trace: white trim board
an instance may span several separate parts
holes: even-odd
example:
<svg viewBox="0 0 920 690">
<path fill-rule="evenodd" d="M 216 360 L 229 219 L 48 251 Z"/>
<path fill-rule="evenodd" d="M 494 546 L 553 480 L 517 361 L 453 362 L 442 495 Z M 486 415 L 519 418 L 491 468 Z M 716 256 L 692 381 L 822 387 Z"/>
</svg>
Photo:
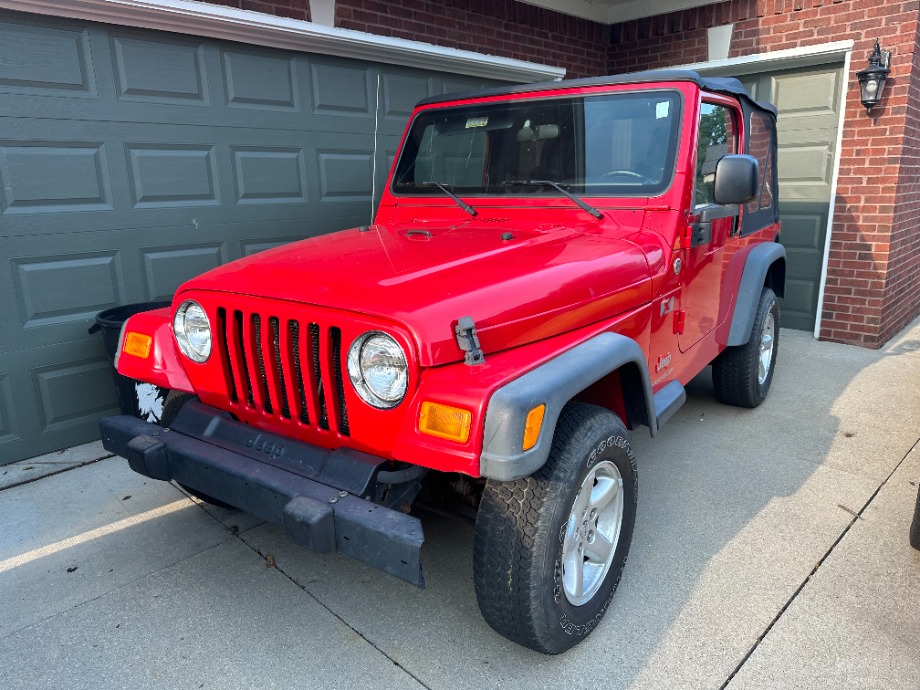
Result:
<svg viewBox="0 0 920 690">
<path fill-rule="evenodd" d="M 816 45 L 703 62 L 674 66 L 675 69 L 686 69 L 716 73 L 730 70 L 733 74 L 746 74 L 806 66 L 811 66 L 835 62 L 842 62 L 853 49 L 854 40 L 844 40 Z"/>
<path fill-rule="evenodd" d="M 818 301 L 813 336 L 819 339 L 823 312 L 823 308 L 836 202 L 846 105 L 847 83 L 854 40 L 845 40 L 810 46 L 687 65 L 681 67 L 715 75 L 740 75 L 841 62 L 843 63 L 840 99 L 840 111 L 830 194 L 829 210 L 819 284 Z"/>
<path fill-rule="evenodd" d="M 261 13 L 187 0 L 0 0 L 0 8 L 51 16 L 78 19 L 234 41 L 275 48 L 322 54 L 486 78 L 523 82 L 561 79 L 567 73 L 564 68 L 439 46 L 423 42 L 380 36 Z"/>
</svg>

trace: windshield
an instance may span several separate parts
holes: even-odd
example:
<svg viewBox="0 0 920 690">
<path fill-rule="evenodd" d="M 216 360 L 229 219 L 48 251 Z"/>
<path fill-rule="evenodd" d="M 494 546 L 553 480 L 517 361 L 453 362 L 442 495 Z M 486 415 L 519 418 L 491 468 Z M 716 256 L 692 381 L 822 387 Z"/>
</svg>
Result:
<svg viewBox="0 0 920 690">
<path fill-rule="evenodd" d="M 571 193 L 592 196 L 650 196 L 662 193 L 671 182 L 679 129 L 680 93 L 669 91 L 638 92 L 493 103 L 425 111 L 414 120 L 393 178 L 392 191 L 397 194 L 444 195 L 433 183 L 440 183 L 459 195 L 541 195 L 560 196 L 560 191 L 549 184 L 533 184 L 542 181 L 556 182 Z"/>
</svg>

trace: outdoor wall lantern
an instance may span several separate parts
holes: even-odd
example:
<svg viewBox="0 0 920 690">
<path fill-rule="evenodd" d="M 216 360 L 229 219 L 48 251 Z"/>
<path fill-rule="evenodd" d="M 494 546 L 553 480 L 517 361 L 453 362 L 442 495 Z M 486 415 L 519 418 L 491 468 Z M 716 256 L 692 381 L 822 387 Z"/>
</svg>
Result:
<svg viewBox="0 0 920 690">
<path fill-rule="evenodd" d="M 881 98 L 886 79 L 890 72 L 890 51 L 881 51 L 878 39 L 876 40 L 874 49 L 868 59 L 870 65 L 857 73 L 860 88 L 861 102 L 870 114 L 873 107 L 878 104 Z"/>
</svg>

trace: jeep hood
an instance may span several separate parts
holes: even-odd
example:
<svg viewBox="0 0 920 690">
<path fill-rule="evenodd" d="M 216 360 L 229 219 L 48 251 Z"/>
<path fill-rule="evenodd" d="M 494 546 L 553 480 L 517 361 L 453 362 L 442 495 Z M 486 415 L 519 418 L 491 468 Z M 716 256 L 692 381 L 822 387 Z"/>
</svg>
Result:
<svg viewBox="0 0 920 690">
<path fill-rule="evenodd" d="M 460 317 L 472 316 L 485 354 L 559 334 L 615 315 L 651 300 L 649 269 L 642 251 L 629 240 L 599 233 L 596 224 L 580 226 L 514 225 L 472 219 L 454 224 L 377 225 L 328 234 L 279 247 L 221 266 L 186 283 L 179 291 L 206 290 L 306 303 L 364 314 L 403 324 L 415 338 L 421 366 L 432 366 L 464 359 L 455 339 L 454 327 Z"/>
</svg>

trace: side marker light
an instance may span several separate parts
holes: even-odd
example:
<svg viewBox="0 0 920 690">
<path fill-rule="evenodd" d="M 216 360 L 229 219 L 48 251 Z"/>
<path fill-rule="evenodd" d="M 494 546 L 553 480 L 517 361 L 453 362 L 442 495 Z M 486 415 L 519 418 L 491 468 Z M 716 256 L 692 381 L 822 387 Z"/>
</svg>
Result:
<svg viewBox="0 0 920 690">
<path fill-rule="evenodd" d="M 531 409 L 527 416 L 525 424 L 523 440 L 523 450 L 526 451 L 534 447 L 538 441 L 544 418 L 546 408 L 545 403 Z"/>
<path fill-rule="evenodd" d="M 149 357 L 152 345 L 152 337 L 148 335 L 135 332 L 128 332 L 125 338 L 123 350 L 126 353 L 144 359 Z"/>
<path fill-rule="evenodd" d="M 425 401 L 421 406 L 419 417 L 418 428 L 421 433 L 466 444 L 469 438 L 472 417 L 470 411 L 441 404 Z"/>
</svg>

